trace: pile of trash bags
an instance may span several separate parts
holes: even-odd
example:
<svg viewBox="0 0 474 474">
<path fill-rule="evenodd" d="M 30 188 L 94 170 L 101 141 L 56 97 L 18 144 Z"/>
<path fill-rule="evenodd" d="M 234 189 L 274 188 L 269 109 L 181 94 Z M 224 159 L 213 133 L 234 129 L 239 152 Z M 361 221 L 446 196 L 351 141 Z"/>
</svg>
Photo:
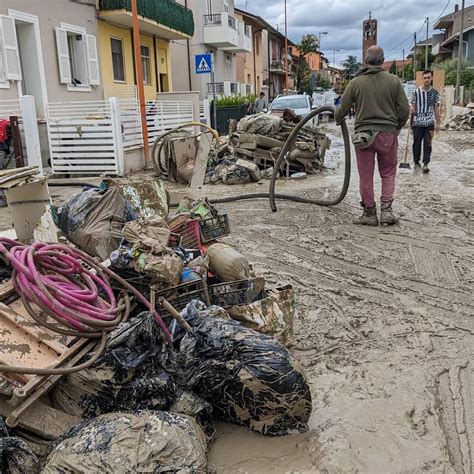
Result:
<svg viewBox="0 0 474 474">
<path fill-rule="evenodd" d="M 40 465 L 44 472 L 96 471 L 112 472 L 117 465 L 127 472 L 206 472 L 207 451 L 215 432 L 215 421 L 221 420 L 247 428 L 263 435 L 280 436 L 307 431 L 312 407 L 310 388 L 300 364 L 287 348 L 292 345 L 295 314 L 294 292 L 291 287 L 267 288 L 264 278 L 258 277 L 248 259 L 226 241 L 219 240 L 230 235 L 229 219 L 206 200 L 183 199 L 176 213 L 170 214 L 167 194 L 155 178 L 147 178 L 145 183 L 108 180 L 98 188 L 90 188 L 72 197 L 63 207 L 50 210 L 55 223 L 69 241 L 88 254 L 109 262 L 110 267 L 155 304 L 173 338 L 173 344 L 166 343 L 152 313 L 138 304 L 129 317 L 109 334 L 105 350 L 90 367 L 61 377 L 48 393 L 48 402 L 53 408 L 81 421 L 48 446 L 48 455 L 39 460 L 25 441 L 0 427 L 0 460 L 12 472 L 34 472 Z M 182 320 L 165 311 L 162 298 L 166 298 L 181 315 Z M 89 360 L 92 354 L 87 354 L 82 361 Z"/>
</svg>

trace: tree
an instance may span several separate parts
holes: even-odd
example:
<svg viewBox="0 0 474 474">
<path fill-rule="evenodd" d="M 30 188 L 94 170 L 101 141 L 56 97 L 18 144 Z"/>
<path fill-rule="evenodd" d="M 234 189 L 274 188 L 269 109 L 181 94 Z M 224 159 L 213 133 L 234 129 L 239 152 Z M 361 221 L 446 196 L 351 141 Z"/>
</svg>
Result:
<svg viewBox="0 0 474 474">
<path fill-rule="evenodd" d="M 418 47 L 416 56 L 417 60 L 417 71 L 424 71 L 425 69 L 425 49 L 423 48 L 419 48 Z M 436 58 L 431 52 L 431 47 L 429 48 L 428 57 L 428 69 L 430 69 Z"/>
<path fill-rule="evenodd" d="M 349 55 L 345 61 L 342 64 L 345 70 L 346 78 L 348 79 L 352 79 L 363 65 L 359 62 L 358 62 L 356 57 L 352 55 Z"/>
<path fill-rule="evenodd" d="M 394 59 L 390 67 L 389 73 L 395 75 L 397 75 L 397 65 L 395 60 Z"/>
<path fill-rule="evenodd" d="M 327 90 L 331 89 L 332 85 L 331 81 L 326 77 L 325 77 L 320 74 L 318 74 L 317 77 L 317 87 Z"/>
<path fill-rule="evenodd" d="M 312 72 L 305 58 L 306 55 L 310 53 L 314 53 L 318 52 L 319 46 L 317 37 L 313 34 L 303 35 L 303 36 L 299 45 L 298 46 L 299 54 L 296 78 L 296 85 L 297 89 L 300 93 L 305 92 L 312 95 Z"/>
<path fill-rule="evenodd" d="M 446 74 L 445 79 L 445 84 L 455 86 L 457 78 L 457 59 L 438 64 L 437 67 L 444 69 Z M 468 61 L 461 61 L 461 86 L 474 87 L 474 73 L 470 67 Z"/>
</svg>

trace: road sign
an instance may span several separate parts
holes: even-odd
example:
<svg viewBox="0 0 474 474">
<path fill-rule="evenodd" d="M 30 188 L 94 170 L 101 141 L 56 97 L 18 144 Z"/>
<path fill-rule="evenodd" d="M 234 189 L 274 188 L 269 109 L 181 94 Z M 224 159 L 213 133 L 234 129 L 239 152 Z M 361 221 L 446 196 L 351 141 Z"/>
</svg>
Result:
<svg viewBox="0 0 474 474">
<path fill-rule="evenodd" d="M 198 74 L 207 74 L 212 72 L 212 57 L 211 53 L 206 53 L 208 54 L 199 54 L 195 55 L 195 73 Z"/>
</svg>

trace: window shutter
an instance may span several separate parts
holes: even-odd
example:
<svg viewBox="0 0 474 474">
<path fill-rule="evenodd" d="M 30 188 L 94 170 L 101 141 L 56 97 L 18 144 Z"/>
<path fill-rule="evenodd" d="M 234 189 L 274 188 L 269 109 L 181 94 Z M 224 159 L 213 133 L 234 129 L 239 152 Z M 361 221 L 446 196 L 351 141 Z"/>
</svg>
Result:
<svg viewBox="0 0 474 474">
<path fill-rule="evenodd" d="M 100 85 L 99 66 L 98 55 L 97 50 L 96 37 L 92 35 L 87 35 L 87 56 L 88 60 L 89 82 L 90 85 Z"/>
<path fill-rule="evenodd" d="M 16 33 L 15 22 L 13 18 L 4 15 L 0 15 L 0 32 L 2 36 L 5 62 L 6 79 L 11 80 L 21 80 L 21 71 Z"/>
<path fill-rule="evenodd" d="M 60 78 L 60 82 L 63 84 L 70 84 L 72 81 L 72 77 L 69 58 L 69 53 L 67 37 L 67 31 L 64 29 L 56 27 L 56 37 L 58 58 Z"/>
</svg>

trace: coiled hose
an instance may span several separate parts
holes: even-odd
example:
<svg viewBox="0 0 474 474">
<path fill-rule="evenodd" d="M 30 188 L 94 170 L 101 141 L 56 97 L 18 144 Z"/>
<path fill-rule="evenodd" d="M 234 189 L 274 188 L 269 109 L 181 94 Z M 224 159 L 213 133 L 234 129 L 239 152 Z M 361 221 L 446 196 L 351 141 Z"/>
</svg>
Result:
<svg viewBox="0 0 474 474">
<path fill-rule="evenodd" d="M 277 199 L 323 206 L 333 206 L 339 204 L 346 196 L 350 182 L 351 165 L 350 137 L 345 119 L 341 124 L 344 146 L 345 161 L 343 186 L 340 192 L 335 198 L 328 200 L 307 198 L 286 194 L 281 194 L 275 193 L 275 185 L 282 162 L 301 128 L 314 117 L 324 112 L 335 112 L 335 108 L 331 106 L 323 106 L 312 111 L 297 124 L 289 136 L 284 145 L 275 164 L 268 193 L 252 193 L 209 200 L 213 204 L 218 204 L 232 202 L 241 200 L 264 199 L 269 199 L 271 208 L 273 212 L 277 211 L 275 199 Z"/>
<path fill-rule="evenodd" d="M 130 302 L 127 295 L 117 302 L 108 278 L 110 277 L 135 296 L 149 311 L 154 311 L 147 299 L 126 281 L 82 251 L 65 245 L 36 242 L 29 246 L 7 238 L 1 237 L 0 242 L 0 253 L 13 266 L 12 280 L 14 288 L 20 296 L 25 308 L 37 324 L 60 334 L 71 336 L 95 339 L 100 339 L 100 343 L 93 356 L 83 364 L 66 368 L 31 368 L 0 365 L 0 372 L 11 372 L 20 374 L 63 375 L 90 367 L 104 351 L 108 333 L 115 329 L 119 323 L 127 319 L 130 311 Z M 171 336 L 160 316 L 155 311 L 155 317 L 167 341 L 171 343 Z M 47 321 L 45 315 L 55 320 L 56 325 Z"/>
</svg>

